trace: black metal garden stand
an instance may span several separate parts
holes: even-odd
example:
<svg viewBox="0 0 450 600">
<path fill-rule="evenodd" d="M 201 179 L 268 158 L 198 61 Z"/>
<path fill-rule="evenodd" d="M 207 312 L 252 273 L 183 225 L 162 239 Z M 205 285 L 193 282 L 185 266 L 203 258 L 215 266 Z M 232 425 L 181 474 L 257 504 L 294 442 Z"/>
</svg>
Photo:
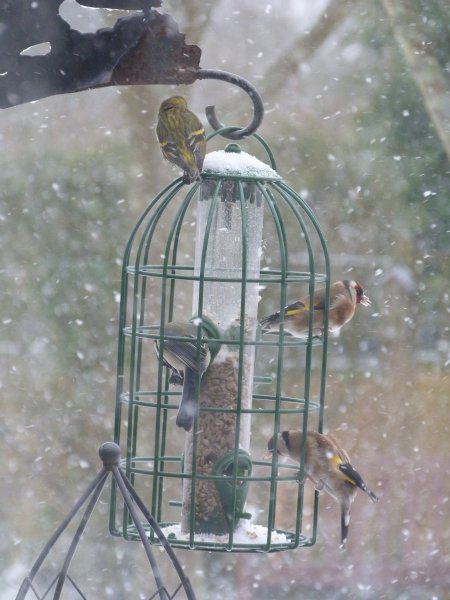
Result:
<svg viewBox="0 0 450 600">
<path fill-rule="evenodd" d="M 82 590 L 83 583 L 74 579 L 70 573 L 71 563 L 86 527 L 110 473 L 115 482 L 138 532 L 154 577 L 156 589 L 149 599 L 170 600 L 180 597 L 178 593 L 182 588 L 188 600 L 195 600 L 195 595 L 190 583 L 175 555 L 157 523 L 125 476 L 119 465 L 120 457 L 120 449 L 114 442 L 107 442 L 100 447 L 99 452 L 103 467 L 86 489 L 44 547 L 29 573 L 23 582 L 15 600 L 24 600 L 28 597 L 43 600 L 47 598 L 60 599 L 64 587 L 70 587 L 72 592 L 76 592 L 78 598 L 86 599 L 90 596 Z M 85 506 L 79 525 L 71 542 L 61 566 L 47 588 L 39 591 L 35 582 L 35 576 L 43 566 L 51 550 L 71 522 L 81 510 Z M 171 561 L 179 583 L 173 584 L 173 574 L 168 585 L 164 582 L 154 553 L 149 543 L 142 521 L 152 530 L 167 553 Z M 168 588 L 174 588 L 171 593 Z"/>
</svg>

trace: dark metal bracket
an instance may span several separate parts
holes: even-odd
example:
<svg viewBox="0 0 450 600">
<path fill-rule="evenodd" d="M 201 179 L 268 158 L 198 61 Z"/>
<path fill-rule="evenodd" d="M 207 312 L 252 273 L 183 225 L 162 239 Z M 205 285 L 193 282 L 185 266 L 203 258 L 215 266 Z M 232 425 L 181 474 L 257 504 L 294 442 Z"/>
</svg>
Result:
<svg viewBox="0 0 450 600">
<path fill-rule="evenodd" d="M 73 29 L 58 13 L 63 0 L 4 0 L 0 10 L 0 108 L 7 108 L 49 96 L 114 85 L 178 84 L 190 84 L 202 79 L 221 80 L 238 86 L 250 96 L 254 111 L 253 119 L 246 127 L 229 130 L 220 134 L 229 139 L 238 140 L 251 135 L 259 127 L 264 113 L 262 100 L 254 86 L 239 76 L 224 71 L 200 68 L 201 50 L 197 45 L 185 45 L 185 35 L 179 32 L 178 26 L 170 15 L 160 13 L 154 9 L 161 5 L 162 0 L 78 0 L 79 4 L 91 7 L 137 10 L 135 15 L 118 19 L 114 27 L 101 29 L 94 33 L 83 34 Z M 206 117 L 214 130 L 224 129 L 224 125 L 217 118 L 214 106 L 207 106 Z M 31 56 L 23 54 L 24 50 L 45 42 L 51 46 L 47 54 Z"/>
<path fill-rule="evenodd" d="M 196 80 L 196 71 L 199 67 L 201 51 L 197 45 L 185 45 L 185 35 L 179 32 L 178 26 L 171 16 L 154 10 L 154 6 L 160 6 L 162 0 L 80 0 L 80 4 L 88 6 L 129 9 L 141 9 L 137 14 L 118 19 L 114 27 L 101 29 L 94 33 L 83 34 L 71 28 L 58 13 L 62 0 L 4 0 L 0 9 L 0 108 L 6 108 L 53 95 L 113 85 L 172 84 L 190 84 Z M 51 48 L 49 54 L 34 56 L 22 55 L 25 49 L 48 41 Z"/>
<path fill-rule="evenodd" d="M 110 472 L 119 489 L 137 530 L 153 573 L 156 587 L 156 592 L 150 597 L 161 600 L 173 600 L 182 588 L 188 600 L 196 600 L 195 593 L 176 556 L 158 524 L 149 512 L 119 466 L 120 454 L 120 449 L 118 445 L 112 442 L 106 442 L 100 447 L 99 452 L 100 457 L 103 462 L 103 468 L 96 476 L 48 541 L 38 557 L 28 575 L 24 580 L 15 599 L 23 600 L 27 597 L 28 591 L 32 590 L 35 598 L 45 598 L 50 591 L 54 588 L 53 600 L 59 600 L 64 586 L 68 581 L 78 593 L 80 598 L 87 598 L 69 573 L 70 564 L 79 544 L 82 535 L 99 498 L 101 492 Z M 67 527 L 81 509 L 86 502 L 87 504 L 60 570 L 52 581 L 49 588 L 39 595 L 34 584 L 34 579 L 53 547 Z M 142 513 L 150 528 L 154 533 L 167 554 L 178 576 L 179 584 L 171 595 L 164 584 L 161 573 L 146 532 L 142 523 L 138 510 Z M 173 585 L 173 575 L 171 575 L 171 585 Z"/>
</svg>

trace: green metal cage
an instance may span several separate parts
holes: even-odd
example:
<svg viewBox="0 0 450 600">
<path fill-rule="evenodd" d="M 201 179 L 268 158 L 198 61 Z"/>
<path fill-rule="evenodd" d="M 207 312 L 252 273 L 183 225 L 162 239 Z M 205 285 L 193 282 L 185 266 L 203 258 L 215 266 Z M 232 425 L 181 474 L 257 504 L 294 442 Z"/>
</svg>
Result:
<svg viewBox="0 0 450 600">
<path fill-rule="evenodd" d="M 285 429 L 322 431 L 327 354 L 328 306 L 325 312 L 323 337 L 313 336 L 311 310 L 309 338 L 294 338 L 281 328 L 278 334 L 262 333 L 258 320 L 315 290 L 318 284 L 326 287 L 328 300 L 330 283 L 328 250 L 320 226 L 308 204 L 278 175 L 270 147 L 257 133 L 251 139 L 261 145 L 269 165 L 242 151 L 235 143 L 224 150 L 207 154 L 201 181 L 187 187 L 179 177 L 153 198 L 132 231 L 124 254 L 121 289 L 115 425 L 115 442 L 123 447 L 122 468 L 174 547 L 214 551 L 273 552 L 315 544 L 318 515 L 318 495 L 302 484 L 304 451 L 299 465 L 279 464 L 276 452 L 268 459 L 265 455 L 267 439 Z M 189 434 L 175 425 L 182 387 L 175 385 L 161 355 L 155 353 L 155 340 L 162 347 L 168 338 L 165 329 L 171 321 L 189 320 L 193 315 L 201 324 L 205 318 L 214 322 L 219 331 L 211 341 L 221 346 L 218 354 L 196 387 L 199 412 Z M 139 538 L 127 508 L 121 504 L 113 485 L 110 518 L 110 533 L 131 540 Z M 149 532 L 151 543 L 160 542 Z M 200 353 L 201 333 L 196 339 Z"/>
</svg>

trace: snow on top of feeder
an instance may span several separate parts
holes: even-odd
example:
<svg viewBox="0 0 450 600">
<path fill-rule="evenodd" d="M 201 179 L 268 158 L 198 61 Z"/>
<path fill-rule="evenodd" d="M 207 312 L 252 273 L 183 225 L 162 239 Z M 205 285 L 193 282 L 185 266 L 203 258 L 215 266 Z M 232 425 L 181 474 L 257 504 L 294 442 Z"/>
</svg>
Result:
<svg viewBox="0 0 450 600">
<path fill-rule="evenodd" d="M 204 174 L 211 173 L 221 175 L 226 175 L 235 177 L 265 179 L 281 179 L 278 173 L 268 165 L 261 161 L 257 158 L 241 150 L 237 144 L 229 144 L 225 150 L 214 151 L 207 154 L 204 161 L 203 170 Z"/>
<path fill-rule="evenodd" d="M 267 543 L 268 528 L 264 526 L 247 522 L 243 523 L 241 522 L 233 533 L 233 544 L 242 544 L 263 545 Z M 181 524 L 176 524 L 161 528 L 166 537 L 173 536 L 178 540 L 183 541 L 190 541 L 190 536 L 189 532 L 181 532 Z M 201 533 L 194 535 L 194 542 L 228 543 L 229 539 L 229 534 L 220 535 Z M 273 530 L 271 534 L 271 544 L 286 544 L 290 541 L 284 533 L 278 532 Z"/>
</svg>

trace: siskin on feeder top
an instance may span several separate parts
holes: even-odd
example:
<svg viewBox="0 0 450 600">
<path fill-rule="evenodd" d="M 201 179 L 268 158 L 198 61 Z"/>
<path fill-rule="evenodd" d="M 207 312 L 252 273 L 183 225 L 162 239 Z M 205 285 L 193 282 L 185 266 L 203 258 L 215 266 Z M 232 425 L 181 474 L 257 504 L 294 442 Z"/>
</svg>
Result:
<svg viewBox="0 0 450 600">
<path fill-rule="evenodd" d="M 162 102 L 159 111 L 159 116 L 156 131 L 158 140 L 164 157 L 169 161 L 183 169 L 184 173 L 184 181 L 189 184 L 200 179 L 206 148 L 206 140 L 204 128 L 197 116 L 188 109 L 185 98 L 181 96 L 173 96 Z"/>
</svg>

